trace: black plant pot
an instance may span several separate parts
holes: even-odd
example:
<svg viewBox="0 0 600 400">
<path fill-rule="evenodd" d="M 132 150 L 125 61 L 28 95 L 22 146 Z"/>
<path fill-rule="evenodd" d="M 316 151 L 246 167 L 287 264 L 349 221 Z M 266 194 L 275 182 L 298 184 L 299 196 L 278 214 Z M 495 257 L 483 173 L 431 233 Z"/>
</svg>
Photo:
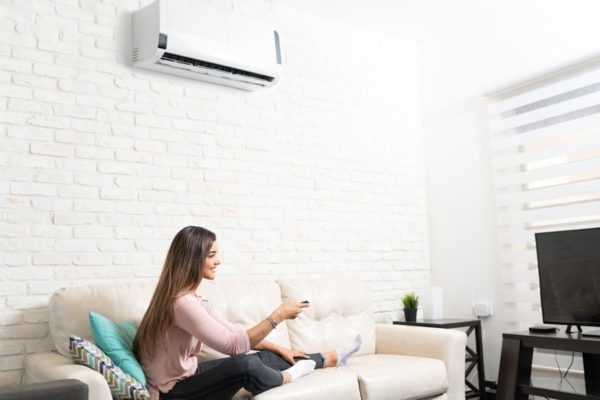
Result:
<svg viewBox="0 0 600 400">
<path fill-rule="evenodd" d="M 410 322 L 415 322 L 417 318 L 417 309 L 410 309 L 404 308 L 405 321 Z"/>
</svg>

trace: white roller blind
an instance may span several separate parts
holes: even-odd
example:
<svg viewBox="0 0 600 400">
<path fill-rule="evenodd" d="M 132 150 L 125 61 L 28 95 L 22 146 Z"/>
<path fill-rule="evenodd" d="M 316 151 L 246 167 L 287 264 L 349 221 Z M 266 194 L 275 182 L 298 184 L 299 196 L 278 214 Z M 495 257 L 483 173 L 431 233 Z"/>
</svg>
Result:
<svg viewBox="0 0 600 400">
<path fill-rule="evenodd" d="M 562 79 L 554 77 L 551 82 L 515 91 L 513 95 L 492 99 L 488 108 L 496 195 L 497 220 L 500 233 L 499 242 L 503 271 L 504 297 L 507 307 L 506 322 L 528 325 L 542 322 L 534 233 L 541 232 L 594 227 L 600 226 L 600 68 L 583 73 L 565 75 Z"/>
</svg>

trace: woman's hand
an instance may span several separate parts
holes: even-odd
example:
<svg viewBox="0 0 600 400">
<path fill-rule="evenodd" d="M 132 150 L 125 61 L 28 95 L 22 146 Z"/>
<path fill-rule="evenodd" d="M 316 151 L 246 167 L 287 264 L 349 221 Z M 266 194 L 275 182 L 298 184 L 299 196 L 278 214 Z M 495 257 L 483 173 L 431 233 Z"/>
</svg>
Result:
<svg viewBox="0 0 600 400">
<path fill-rule="evenodd" d="M 267 340 L 263 340 L 251 349 L 256 350 L 267 350 L 279 355 L 285 360 L 293 365 L 297 362 L 293 358 L 304 358 L 309 359 L 309 356 L 303 351 L 294 350 L 283 347 Z"/>
<path fill-rule="evenodd" d="M 308 303 L 302 303 L 295 301 L 289 301 L 280 305 L 268 318 L 272 319 L 277 325 L 287 319 L 294 319 L 302 312 L 302 308 L 310 307 Z M 275 328 L 268 319 L 265 319 L 255 326 L 247 330 L 248 337 L 250 342 L 250 347 L 254 348 Z"/>
<path fill-rule="evenodd" d="M 283 303 L 275 310 L 271 316 L 277 323 L 281 323 L 283 320 L 290 319 L 294 319 L 302 312 L 302 308 L 305 308 L 311 306 L 307 303 L 302 303 L 295 301 L 288 301 Z"/>
<path fill-rule="evenodd" d="M 301 351 L 284 348 L 280 348 L 282 349 L 279 349 L 279 355 L 288 362 L 293 365 L 297 362 L 293 359 L 296 357 L 309 359 L 309 357 L 305 352 Z"/>
</svg>

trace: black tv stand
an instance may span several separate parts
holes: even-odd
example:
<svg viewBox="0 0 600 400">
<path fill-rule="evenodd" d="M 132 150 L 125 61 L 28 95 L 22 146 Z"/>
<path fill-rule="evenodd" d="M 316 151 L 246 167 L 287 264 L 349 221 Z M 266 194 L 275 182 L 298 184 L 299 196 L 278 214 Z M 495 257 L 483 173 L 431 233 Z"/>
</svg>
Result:
<svg viewBox="0 0 600 400">
<path fill-rule="evenodd" d="M 515 333 L 504 333 L 503 337 L 498 384 L 497 400 L 528 400 L 530 396 L 536 396 L 562 400 L 600 399 L 600 338 L 586 337 L 578 333 L 559 333 L 544 334 L 528 332 L 519 332 Z M 584 389 L 575 393 L 562 386 L 563 377 L 541 382 L 531 377 L 534 348 L 566 351 L 582 353 L 584 374 L 583 382 L 578 378 Z"/>
<path fill-rule="evenodd" d="M 569 324 L 567 327 L 566 333 L 574 333 L 571 330 L 571 329 L 573 325 Z M 577 324 L 575 325 L 577 328 L 578 332 L 582 333 L 583 332 L 581 326 Z"/>
<path fill-rule="evenodd" d="M 589 331 L 581 333 L 581 336 L 596 337 L 600 337 L 600 330 L 592 330 L 594 331 Z"/>
</svg>

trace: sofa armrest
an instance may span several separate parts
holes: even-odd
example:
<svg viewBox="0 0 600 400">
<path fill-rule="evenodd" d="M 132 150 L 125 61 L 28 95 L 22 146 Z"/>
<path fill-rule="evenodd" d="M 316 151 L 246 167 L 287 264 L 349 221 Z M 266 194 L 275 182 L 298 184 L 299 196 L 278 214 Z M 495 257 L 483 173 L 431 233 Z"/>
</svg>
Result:
<svg viewBox="0 0 600 400">
<path fill-rule="evenodd" d="M 75 379 L 79 380 L 87 385 L 89 389 L 89 400 L 112 400 L 112 396 L 108 385 L 103 375 L 83 365 L 80 365 L 56 352 L 43 352 L 39 353 L 30 354 L 25 357 L 25 379 L 27 383 L 43 382 L 67 379 Z"/>
<path fill-rule="evenodd" d="M 415 326 L 399 325 L 376 324 L 376 354 L 393 354 L 425 357 L 437 359 L 444 361 L 448 375 L 449 388 L 446 394 L 449 400 L 465 399 L 465 349 L 467 337 L 464 332 L 456 330 Z"/>
<path fill-rule="evenodd" d="M 62 400 L 66 399 L 73 400 L 88 400 L 88 386 L 79 380 L 71 379 L 67 379 L 49 382 L 25 384 L 0 387 L 0 397 L 3 400 Z"/>
</svg>

